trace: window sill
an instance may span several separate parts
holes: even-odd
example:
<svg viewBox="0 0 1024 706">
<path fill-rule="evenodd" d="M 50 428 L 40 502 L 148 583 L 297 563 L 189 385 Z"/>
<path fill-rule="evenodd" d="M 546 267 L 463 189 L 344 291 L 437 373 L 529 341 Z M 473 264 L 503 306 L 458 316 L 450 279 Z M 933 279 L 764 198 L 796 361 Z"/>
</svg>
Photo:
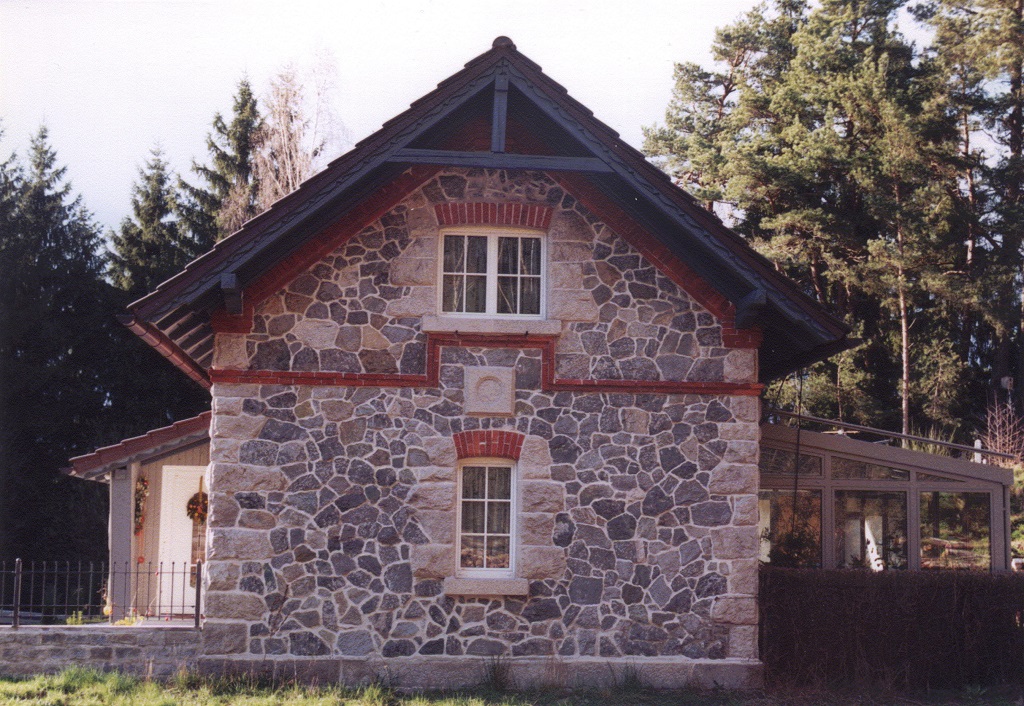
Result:
<svg viewBox="0 0 1024 706">
<path fill-rule="evenodd" d="M 520 335 L 526 333 L 538 335 L 556 335 L 561 333 L 562 324 L 561 320 L 545 319 L 504 319 L 493 316 L 470 317 L 426 315 L 422 319 L 422 328 L 423 332 L 446 333 L 460 332 L 464 333 Z"/>
<path fill-rule="evenodd" d="M 528 596 L 529 586 L 527 579 L 517 578 L 463 578 L 449 577 L 444 579 L 443 589 L 445 595 L 456 596 Z"/>
</svg>

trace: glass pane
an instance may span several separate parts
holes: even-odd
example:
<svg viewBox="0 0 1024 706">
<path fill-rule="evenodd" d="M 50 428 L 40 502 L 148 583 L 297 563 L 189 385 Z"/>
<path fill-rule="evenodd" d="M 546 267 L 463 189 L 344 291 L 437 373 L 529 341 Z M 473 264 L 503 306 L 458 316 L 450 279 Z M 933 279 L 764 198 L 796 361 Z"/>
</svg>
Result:
<svg viewBox="0 0 1024 706">
<path fill-rule="evenodd" d="M 463 310 L 463 297 L 464 277 L 457 275 L 444 275 L 443 280 L 443 311 L 450 312 L 459 312 Z"/>
<path fill-rule="evenodd" d="M 519 238 L 500 237 L 498 240 L 498 274 L 516 274 L 518 271 L 518 252 Z"/>
<path fill-rule="evenodd" d="M 759 511 L 760 561 L 787 568 L 821 568 L 821 526 L 822 508 L 820 490 L 798 490 L 794 496 L 793 490 L 764 490 L 759 493 Z"/>
<path fill-rule="evenodd" d="M 468 499 L 485 499 L 485 479 L 486 469 L 483 467 L 465 467 L 463 470 L 463 478 L 462 497 Z"/>
<path fill-rule="evenodd" d="M 486 564 L 487 568 L 509 568 L 510 564 L 509 537 L 487 537 L 487 559 Z"/>
<path fill-rule="evenodd" d="M 832 477 L 836 479 L 879 480 L 909 480 L 910 475 L 908 471 L 835 456 L 832 456 Z"/>
<path fill-rule="evenodd" d="M 444 239 L 444 262 L 443 266 L 444 272 L 464 272 L 464 237 L 448 235 Z"/>
<path fill-rule="evenodd" d="M 461 528 L 463 532 L 483 534 L 485 531 L 485 507 L 486 503 L 482 501 L 464 501 L 462 505 L 462 526 Z"/>
<path fill-rule="evenodd" d="M 492 501 L 487 504 L 487 534 L 503 534 L 508 535 L 510 532 L 510 503 L 497 501 Z M 464 521 L 464 530 L 466 529 Z M 477 531 L 475 530 L 466 530 L 469 531 Z"/>
<path fill-rule="evenodd" d="M 517 297 L 518 279 L 514 277 L 498 277 L 497 308 L 497 312 L 505 314 L 510 313 L 517 313 Z"/>
<path fill-rule="evenodd" d="M 473 537 L 463 536 L 461 543 L 461 547 L 460 566 L 464 568 L 484 568 L 484 537 Z"/>
<path fill-rule="evenodd" d="M 511 469 L 506 467 L 493 467 L 488 469 L 488 499 L 510 499 L 511 495 Z"/>
<path fill-rule="evenodd" d="M 921 520 L 921 569 L 943 568 L 988 570 L 991 566 L 990 541 L 990 495 L 982 492 L 970 493 L 926 492 L 921 494 L 920 506 Z"/>
<path fill-rule="evenodd" d="M 523 238 L 521 241 L 522 252 L 521 261 L 521 274 L 532 275 L 540 275 L 540 265 L 541 261 L 540 252 L 540 239 L 536 238 Z"/>
<path fill-rule="evenodd" d="M 964 481 L 954 478 L 941 476 L 925 473 L 917 473 L 917 481 L 928 481 L 951 482 L 960 483 Z"/>
<path fill-rule="evenodd" d="M 486 276 L 466 276 L 466 303 L 465 312 L 481 313 L 485 312 L 486 304 Z"/>
<path fill-rule="evenodd" d="M 876 571 L 907 568 L 907 496 L 902 492 L 854 491 L 836 491 L 835 496 L 835 526 L 837 567 L 842 568 L 866 568 Z"/>
<path fill-rule="evenodd" d="M 762 446 L 761 451 L 759 467 L 762 473 L 770 474 L 793 475 L 796 464 L 796 456 L 794 452 Z M 820 457 L 801 453 L 800 458 L 799 475 L 822 476 L 822 461 Z"/>
<path fill-rule="evenodd" d="M 530 277 L 524 277 L 520 279 L 521 299 L 519 314 L 525 314 L 536 315 L 540 314 L 540 278 Z"/>
<path fill-rule="evenodd" d="M 467 242 L 466 272 L 471 273 L 486 273 L 487 269 L 487 238 L 482 236 L 469 236 Z"/>
</svg>

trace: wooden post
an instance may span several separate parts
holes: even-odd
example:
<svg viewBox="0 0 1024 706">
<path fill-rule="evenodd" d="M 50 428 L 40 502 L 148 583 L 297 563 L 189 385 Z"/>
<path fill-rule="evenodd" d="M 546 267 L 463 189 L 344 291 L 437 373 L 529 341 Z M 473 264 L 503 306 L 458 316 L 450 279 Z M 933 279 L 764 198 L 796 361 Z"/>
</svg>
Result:
<svg viewBox="0 0 1024 706">
<path fill-rule="evenodd" d="M 194 625 L 195 629 L 200 629 L 201 604 L 202 574 L 203 565 L 203 561 L 198 561 L 196 565 L 195 597 L 194 608 Z"/>
<path fill-rule="evenodd" d="M 20 611 L 21 597 L 22 575 L 22 559 L 18 558 L 15 561 L 14 593 L 13 596 L 13 605 L 12 628 L 18 628 L 20 625 Z"/>
</svg>

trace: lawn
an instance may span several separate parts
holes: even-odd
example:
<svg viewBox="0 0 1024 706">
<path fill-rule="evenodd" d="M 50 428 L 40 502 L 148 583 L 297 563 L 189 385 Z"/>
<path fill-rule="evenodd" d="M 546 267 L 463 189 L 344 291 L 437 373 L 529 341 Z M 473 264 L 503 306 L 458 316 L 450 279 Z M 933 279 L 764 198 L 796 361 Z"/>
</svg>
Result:
<svg viewBox="0 0 1024 706">
<path fill-rule="evenodd" d="M 1021 704 L 1019 694 L 1000 694 L 978 690 L 961 693 L 901 696 L 808 693 L 766 694 L 744 694 L 724 692 L 659 692 L 625 688 L 577 692 L 546 691 L 526 693 L 500 692 L 492 690 L 452 693 L 400 694 L 378 685 L 353 690 L 336 687 L 305 687 L 293 685 L 264 685 L 244 680 L 209 680 L 183 674 L 163 684 L 119 674 L 106 674 L 74 668 L 57 675 L 19 679 L 0 679 L 0 704 L 37 704 L 45 706 L 97 706 L 102 705 L 175 706 L 179 705 L 210 706 L 230 705 L 249 706 L 600 706 L 623 704 L 634 706 L 847 706 L 986 704 Z"/>
</svg>

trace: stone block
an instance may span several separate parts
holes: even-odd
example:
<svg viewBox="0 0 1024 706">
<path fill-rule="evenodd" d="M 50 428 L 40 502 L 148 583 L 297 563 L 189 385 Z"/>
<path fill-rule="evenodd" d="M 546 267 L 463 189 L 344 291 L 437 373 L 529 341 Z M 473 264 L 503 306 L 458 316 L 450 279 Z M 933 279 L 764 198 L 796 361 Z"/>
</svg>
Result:
<svg viewBox="0 0 1024 706">
<path fill-rule="evenodd" d="M 240 559 L 264 560 L 274 556 L 267 533 L 263 531 L 242 529 L 224 529 L 212 528 L 210 532 L 210 541 L 208 549 L 209 560 Z"/>
<path fill-rule="evenodd" d="M 757 620 L 757 605 L 755 597 L 747 597 L 721 596 L 716 598 L 712 611 L 712 618 L 719 622 L 734 625 L 748 625 L 756 628 Z"/>
<path fill-rule="evenodd" d="M 759 445 L 758 440 L 752 440 L 750 441 L 730 441 L 723 457 L 723 461 L 739 464 L 752 464 L 756 466 L 758 462 L 759 452 Z"/>
<path fill-rule="evenodd" d="M 520 513 L 519 518 L 519 526 L 520 544 L 527 546 L 552 546 L 554 528 L 554 515 L 547 513 Z"/>
<path fill-rule="evenodd" d="M 758 466 L 751 464 L 722 464 L 713 469 L 709 485 L 709 490 L 712 494 L 723 495 L 741 495 L 757 493 L 759 478 Z"/>
<path fill-rule="evenodd" d="M 515 578 L 502 579 L 498 578 L 461 578 L 449 577 L 444 580 L 444 594 L 452 596 L 526 596 L 529 591 L 529 585 L 527 579 Z"/>
<path fill-rule="evenodd" d="M 417 510 L 415 517 L 425 535 L 435 544 L 453 544 L 455 540 L 455 513 L 454 509 L 445 511 Z"/>
<path fill-rule="evenodd" d="M 229 334 L 223 333 L 215 335 L 214 356 L 214 366 L 221 369 L 245 369 L 248 365 L 248 357 L 246 353 L 246 336 L 242 334 Z"/>
<path fill-rule="evenodd" d="M 215 415 L 232 416 L 236 416 L 242 413 L 244 401 L 240 398 L 228 397 L 213 397 L 211 404 L 211 409 Z"/>
<path fill-rule="evenodd" d="M 548 316 L 564 321 L 573 321 L 596 322 L 599 318 L 599 308 L 589 292 L 574 290 L 552 290 L 548 304 Z"/>
<path fill-rule="evenodd" d="M 209 515 L 208 522 L 210 527 L 234 527 L 239 516 L 240 509 L 237 503 L 231 496 L 221 493 L 215 493 L 209 503 Z"/>
<path fill-rule="evenodd" d="M 759 520 L 759 513 L 758 500 L 756 495 L 745 495 L 733 497 L 734 508 L 733 515 L 733 524 L 738 526 L 751 525 L 756 525 Z"/>
<path fill-rule="evenodd" d="M 512 416 L 514 412 L 515 394 L 515 371 L 511 368 L 476 366 L 465 367 L 465 413 L 472 415 L 495 416 Z"/>
<path fill-rule="evenodd" d="M 268 468 L 259 468 L 248 466 L 214 463 L 211 468 L 211 487 L 213 491 L 221 493 L 255 491 L 272 491 L 283 490 L 287 484 L 287 479 L 279 470 Z"/>
<path fill-rule="evenodd" d="M 525 480 L 520 484 L 521 502 L 521 512 L 528 513 L 555 513 L 564 509 L 564 489 L 561 483 L 551 481 L 531 480 Z"/>
<path fill-rule="evenodd" d="M 455 553 L 455 547 L 449 544 L 412 545 L 410 559 L 413 575 L 418 578 L 433 578 L 442 579 L 454 574 L 456 568 Z"/>
<path fill-rule="evenodd" d="M 756 526 L 745 527 L 727 527 L 712 529 L 710 533 L 712 538 L 713 546 L 713 555 L 715 559 L 756 559 L 758 555 L 759 543 Z"/>
<path fill-rule="evenodd" d="M 391 285 L 400 286 L 430 285 L 435 282 L 436 275 L 436 259 L 401 256 L 392 261 L 388 272 Z"/>
<path fill-rule="evenodd" d="M 424 483 L 417 486 L 414 490 L 409 502 L 411 506 L 418 510 L 427 510 L 440 511 L 453 509 L 455 502 L 455 484 L 447 482 L 436 482 L 434 483 Z"/>
<path fill-rule="evenodd" d="M 757 559 L 736 559 L 731 562 L 730 571 L 728 578 L 728 590 L 730 594 L 754 596 L 758 590 L 758 573 L 759 563 Z"/>
<path fill-rule="evenodd" d="M 248 628 L 246 624 L 237 622 L 223 622 L 209 619 L 203 624 L 202 637 L 202 653 L 208 655 L 224 655 L 244 653 L 247 649 L 248 635 Z"/>
<path fill-rule="evenodd" d="M 549 546 L 522 546 L 519 551 L 518 564 L 518 574 L 524 578 L 536 580 L 541 579 L 555 579 L 560 578 L 564 575 L 566 567 L 565 549 Z"/>
<path fill-rule="evenodd" d="M 261 620 L 267 612 L 267 607 L 263 599 L 254 594 L 245 592 L 230 592 L 208 591 L 205 597 L 204 612 L 211 619 L 236 620 Z"/>
<path fill-rule="evenodd" d="M 240 575 L 240 571 L 239 567 L 236 563 L 223 561 L 216 561 L 204 564 L 204 576 L 207 590 L 220 591 L 229 591 L 237 588 Z"/>
<path fill-rule="evenodd" d="M 422 440 L 420 445 L 427 454 L 428 458 L 433 465 L 444 467 L 454 467 L 457 461 L 456 449 L 453 439 L 449 437 L 428 437 Z"/>
<path fill-rule="evenodd" d="M 730 351 L 724 360 L 723 374 L 725 381 L 740 383 L 752 383 L 757 382 L 758 375 L 757 354 L 756 349 L 739 349 Z"/>
<path fill-rule="evenodd" d="M 552 460 L 548 441 L 540 436 L 527 435 L 524 439 L 518 464 L 518 469 L 521 477 L 525 479 L 550 479 L 550 469 Z"/>
<path fill-rule="evenodd" d="M 757 423 L 743 422 L 737 422 L 733 423 L 719 423 L 719 438 L 726 440 L 738 440 L 742 441 L 751 440 L 758 440 L 760 436 L 760 431 Z"/>
<path fill-rule="evenodd" d="M 298 341 L 317 350 L 333 348 L 339 331 L 338 324 L 330 320 L 309 319 L 303 318 L 296 323 L 291 333 L 295 335 Z"/>
<path fill-rule="evenodd" d="M 411 317 L 421 317 L 427 314 L 433 314 L 437 307 L 435 286 L 417 286 L 410 288 L 410 294 L 400 299 L 389 302 L 386 309 L 386 315 L 396 318 Z"/>
<path fill-rule="evenodd" d="M 729 407 L 735 419 L 740 422 L 758 423 L 760 419 L 760 410 L 761 402 L 759 397 L 747 396 L 735 396 L 730 399 Z"/>
</svg>

